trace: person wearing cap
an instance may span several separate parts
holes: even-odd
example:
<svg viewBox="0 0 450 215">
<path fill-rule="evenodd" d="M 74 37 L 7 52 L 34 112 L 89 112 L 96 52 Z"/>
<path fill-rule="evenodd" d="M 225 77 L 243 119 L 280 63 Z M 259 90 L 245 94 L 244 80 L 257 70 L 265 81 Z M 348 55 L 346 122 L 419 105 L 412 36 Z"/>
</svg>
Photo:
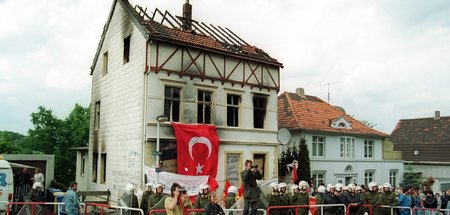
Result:
<svg viewBox="0 0 450 215">
<path fill-rule="evenodd" d="M 380 195 L 378 200 L 378 204 L 380 205 L 391 206 L 397 206 L 398 202 L 398 201 L 397 197 L 395 193 L 391 191 L 392 187 L 389 183 L 384 183 L 382 187 L 383 191 Z M 379 210 L 379 214 L 384 215 L 388 215 L 391 213 L 391 209 L 389 208 L 380 208 Z"/>
<path fill-rule="evenodd" d="M 146 184 L 145 185 L 145 190 L 142 196 L 141 200 L 140 207 L 144 212 L 144 214 L 147 214 L 148 210 L 148 201 L 149 197 L 153 192 L 153 185 L 152 183 L 148 183 Z"/>
<path fill-rule="evenodd" d="M 326 202 L 324 202 L 325 197 L 325 193 L 326 187 L 322 185 L 321 185 L 317 188 L 317 192 L 314 197 L 315 197 L 316 201 L 316 205 L 322 205 Z M 318 215 L 322 215 L 322 210 L 321 208 L 317 208 L 318 214 Z"/>
<path fill-rule="evenodd" d="M 30 201 L 35 202 L 44 202 L 45 200 L 42 190 L 43 190 L 43 186 L 41 182 L 34 182 L 32 188 L 28 193 L 27 196 Z"/>
<path fill-rule="evenodd" d="M 246 160 L 245 163 L 245 169 L 240 173 L 241 177 L 244 187 L 244 206 L 243 215 L 247 215 L 250 213 L 251 215 L 256 215 L 256 214 L 258 207 L 258 201 L 260 197 L 261 193 L 261 189 L 259 188 L 257 183 L 256 180 L 258 180 L 262 179 L 262 175 L 258 169 L 258 168 L 259 167 L 251 165 L 254 163 L 250 160 Z M 251 207 L 251 212 L 249 212 L 249 211 Z"/>
<path fill-rule="evenodd" d="M 305 181 L 300 181 L 298 186 L 299 190 L 299 191 L 294 193 L 292 197 L 291 203 L 295 206 L 299 205 L 300 206 L 309 205 L 309 193 L 308 195 L 307 189 L 309 186 L 307 182 Z M 309 211 L 309 208 L 298 208 L 297 211 L 299 215 L 307 215 Z"/>
<path fill-rule="evenodd" d="M 225 200 L 225 207 L 226 209 L 230 209 L 236 202 L 236 197 L 238 190 L 239 189 L 235 186 L 230 186 L 227 191 L 228 191 L 228 193 Z"/>
<path fill-rule="evenodd" d="M 202 184 L 200 187 L 200 191 L 196 197 L 195 199 L 194 206 L 195 209 L 204 209 L 210 199 L 209 200 L 210 190 L 210 186 L 207 184 Z M 203 213 L 196 213 L 199 214 L 205 214 Z"/>
<path fill-rule="evenodd" d="M 278 206 L 280 205 L 279 200 L 280 202 L 279 196 L 278 185 L 276 182 L 272 182 L 270 185 L 272 192 L 269 194 L 267 194 L 266 198 L 268 202 L 268 207 L 274 206 Z M 279 215 L 279 210 L 277 209 L 271 209 L 270 212 L 270 214 L 275 215 Z"/>
<path fill-rule="evenodd" d="M 147 207 L 148 211 L 152 210 L 152 208 L 158 204 L 163 198 L 163 194 L 164 186 L 160 183 L 159 183 L 155 185 L 154 192 L 150 196 L 148 200 L 148 205 Z"/>
</svg>

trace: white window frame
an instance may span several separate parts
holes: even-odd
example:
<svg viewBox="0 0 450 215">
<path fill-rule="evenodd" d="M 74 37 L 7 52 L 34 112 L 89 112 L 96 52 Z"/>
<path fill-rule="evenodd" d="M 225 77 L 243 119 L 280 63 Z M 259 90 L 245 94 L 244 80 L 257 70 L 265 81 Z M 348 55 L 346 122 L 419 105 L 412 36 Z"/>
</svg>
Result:
<svg viewBox="0 0 450 215">
<path fill-rule="evenodd" d="M 364 158 L 370 159 L 374 158 L 374 140 L 364 140 Z"/>
<path fill-rule="evenodd" d="M 325 155 L 325 149 L 326 137 L 324 136 L 312 136 L 312 148 L 311 152 L 313 157 L 324 157 Z M 319 145 L 322 145 L 322 153 L 320 156 L 319 151 Z M 319 141 L 319 139 L 322 139 L 322 141 Z"/>
</svg>

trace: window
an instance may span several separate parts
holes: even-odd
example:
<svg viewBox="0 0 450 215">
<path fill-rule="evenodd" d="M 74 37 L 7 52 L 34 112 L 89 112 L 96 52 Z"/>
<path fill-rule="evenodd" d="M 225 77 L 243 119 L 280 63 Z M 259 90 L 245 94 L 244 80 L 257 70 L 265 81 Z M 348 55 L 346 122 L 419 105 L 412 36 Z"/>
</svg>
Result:
<svg viewBox="0 0 450 215">
<path fill-rule="evenodd" d="M 264 121 L 266 113 L 266 106 L 267 100 L 266 96 L 262 95 L 257 95 L 253 97 L 253 104 L 254 110 L 253 114 L 254 122 L 254 128 L 264 128 Z"/>
<path fill-rule="evenodd" d="M 97 171 L 98 157 L 98 153 L 96 153 L 94 152 L 93 156 L 92 171 L 92 182 L 97 182 Z"/>
<path fill-rule="evenodd" d="M 365 140 L 364 143 L 364 158 L 373 158 L 374 150 L 374 144 L 373 140 Z"/>
<path fill-rule="evenodd" d="M 198 93 L 197 102 L 197 123 L 210 124 L 211 122 L 211 92 L 205 91 L 200 91 L 199 89 Z"/>
<path fill-rule="evenodd" d="M 84 175 L 85 173 L 86 158 L 86 154 L 84 153 L 82 153 L 81 158 L 81 175 Z"/>
<path fill-rule="evenodd" d="M 169 120 L 172 121 L 177 122 L 179 121 L 180 113 L 180 88 L 167 86 L 165 88 L 164 113 L 164 115 L 168 116 Z"/>
<path fill-rule="evenodd" d="M 107 159 L 107 155 L 106 153 L 102 153 L 101 156 L 100 173 L 101 174 L 100 177 L 100 183 L 105 183 L 106 181 L 106 167 Z"/>
<path fill-rule="evenodd" d="M 315 187 L 318 187 L 318 185 L 323 184 L 325 184 L 325 173 L 313 173 L 312 175 L 314 179 L 314 181 L 313 182 Z"/>
<path fill-rule="evenodd" d="M 397 185 L 397 176 L 398 170 L 390 170 L 389 175 L 389 183 L 394 187 L 398 186 Z"/>
<path fill-rule="evenodd" d="M 340 158 L 354 158 L 354 149 L 355 139 L 353 138 L 346 138 L 342 137 L 341 139 L 340 137 L 340 145 L 339 152 Z"/>
<path fill-rule="evenodd" d="M 108 52 L 105 52 L 103 55 L 103 61 L 102 74 L 105 75 L 108 73 Z"/>
<path fill-rule="evenodd" d="M 239 108 L 240 96 L 238 95 L 227 94 L 227 126 L 239 127 Z"/>
<path fill-rule="evenodd" d="M 123 64 L 125 64 L 129 62 L 130 60 L 130 41 L 131 35 L 130 35 L 125 38 L 124 37 L 124 42 L 123 59 Z"/>
<path fill-rule="evenodd" d="M 99 130 L 100 126 L 100 101 L 97 101 L 95 104 L 94 122 L 94 130 Z"/>
<path fill-rule="evenodd" d="M 364 177 L 365 185 L 367 185 L 371 182 L 373 181 L 374 175 L 374 171 L 370 170 L 372 171 L 366 171 Z"/>
<path fill-rule="evenodd" d="M 324 151 L 325 137 L 312 136 L 312 156 L 323 157 L 324 155 Z"/>
<path fill-rule="evenodd" d="M 226 155 L 226 177 L 232 185 L 237 186 L 240 178 L 239 164 L 242 163 L 240 159 L 241 155 L 238 153 L 230 153 Z"/>
</svg>

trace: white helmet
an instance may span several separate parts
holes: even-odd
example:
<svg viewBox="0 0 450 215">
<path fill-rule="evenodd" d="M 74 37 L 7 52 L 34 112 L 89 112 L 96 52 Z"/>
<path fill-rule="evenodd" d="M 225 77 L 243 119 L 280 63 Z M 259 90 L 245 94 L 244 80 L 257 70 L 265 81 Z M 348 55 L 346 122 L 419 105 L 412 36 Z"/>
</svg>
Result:
<svg viewBox="0 0 450 215">
<path fill-rule="evenodd" d="M 335 186 L 332 184 L 328 184 L 326 188 L 326 189 L 328 192 L 332 189 L 335 189 Z"/>
<path fill-rule="evenodd" d="M 145 189 L 150 189 L 148 188 L 152 189 L 153 187 L 153 183 L 150 182 L 145 184 Z"/>
<path fill-rule="evenodd" d="M 281 188 L 286 188 L 287 187 L 286 183 L 283 182 L 278 184 L 278 189 L 281 190 Z"/>
<path fill-rule="evenodd" d="M 164 189 L 164 185 L 160 183 L 157 183 L 155 186 L 154 190 L 155 188 L 155 191 L 158 187 L 162 187 L 160 188 Z"/>
<path fill-rule="evenodd" d="M 384 183 L 383 186 L 383 188 L 388 188 L 390 191 L 392 187 L 391 184 L 388 183 Z"/>
<path fill-rule="evenodd" d="M 43 186 L 41 182 L 35 182 L 32 187 L 34 189 L 41 188 L 42 190 Z"/>
<path fill-rule="evenodd" d="M 303 180 L 299 182 L 299 187 L 300 189 L 305 190 L 309 187 L 309 185 L 305 180 L 304 182 Z"/>
<path fill-rule="evenodd" d="M 359 186 L 355 186 L 355 190 L 361 190 L 363 189 Z"/>
<path fill-rule="evenodd" d="M 356 187 L 355 184 L 348 184 L 348 188 L 351 190 L 352 190 Z"/>
<path fill-rule="evenodd" d="M 373 187 L 377 187 L 378 186 L 376 182 L 370 182 L 368 185 L 369 190 L 372 190 Z"/>
<path fill-rule="evenodd" d="M 210 189 L 210 186 L 208 184 L 205 184 L 201 185 L 200 189 L 202 190 L 206 189 Z"/>
<path fill-rule="evenodd" d="M 128 183 L 125 187 L 125 192 L 128 194 L 130 194 L 134 192 L 135 187 L 132 183 Z"/>
<path fill-rule="evenodd" d="M 294 191 L 294 190 L 299 188 L 299 186 L 295 184 L 294 183 L 291 187 L 291 190 Z"/>
<path fill-rule="evenodd" d="M 338 192 L 342 191 L 342 189 L 343 185 L 341 183 L 337 183 L 335 186 L 335 187 Z"/>
<path fill-rule="evenodd" d="M 347 190 L 345 191 L 349 191 L 349 187 L 347 186 L 343 186 L 342 189 L 343 191 Z"/>
<path fill-rule="evenodd" d="M 270 186 L 273 190 L 274 188 L 278 189 L 278 184 L 276 182 L 272 182 L 271 184 L 270 182 Z"/>
<path fill-rule="evenodd" d="M 323 193 L 325 193 L 326 187 L 322 185 L 321 184 L 318 188 L 318 192 Z"/>
<path fill-rule="evenodd" d="M 232 193 L 236 194 L 238 190 L 238 188 L 234 186 L 230 186 L 228 189 L 228 193 Z"/>
</svg>

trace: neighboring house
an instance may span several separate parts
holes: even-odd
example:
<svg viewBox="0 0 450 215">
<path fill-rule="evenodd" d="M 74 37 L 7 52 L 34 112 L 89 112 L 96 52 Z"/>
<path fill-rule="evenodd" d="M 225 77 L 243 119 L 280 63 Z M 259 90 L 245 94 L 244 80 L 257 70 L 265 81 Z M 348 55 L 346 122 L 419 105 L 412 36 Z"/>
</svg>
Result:
<svg viewBox="0 0 450 215">
<path fill-rule="evenodd" d="M 397 124 L 391 135 L 395 150 L 403 151 L 403 157 L 406 165 L 411 165 L 414 172 L 418 172 L 424 180 L 431 176 L 437 181 L 432 188 L 435 192 L 439 191 L 450 190 L 450 184 L 450 117 L 441 117 L 439 111 L 434 112 L 436 117 L 411 119 L 401 119 Z"/>
<path fill-rule="evenodd" d="M 402 180 L 403 172 L 403 162 L 397 153 L 384 156 L 383 151 L 383 145 L 389 148 L 389 143 L 384 141 L 389 135 L 368 127 L 363 124 L 346 113 L 342 108 L 331 105 L 315 96 L 305 95 L 304 89 L 298 88 L 296 93 L 284 92 L 278 98 L 278 111 L 279 109 L 278 122 L 279 128 L 287 128 L 291 133 L 292 138 L 290 144 L 298 144 L 302 136 L 306 138 L 310 157 L 312 178 L 314 176 L 314 185 L 321 183 L 327 184 L 331 183 L 356 184 L 367 184 L 372 181 L 380 183 L 388 182 L 397 187 Z"/>
<path fill-rule="evenodd" d="M 160 123 L 160 148 L 162 152 L 163 171 L 176 172 L 176 143 L 173 129 L 170 122 L 179 122 L 189 124 L 212 124 L 217 126 L 217 132 L 220 140 L 219 153 L 219 168 L 216 179 L 222 187 L 226 178 L 239 187 L 239 172 L 243 170 L 244 160 L 253 159 L 263 170 L 264 178 L 268 179 L 276 176 L 278 155 L 277 126 L 277 96 L 280 86 L 280 70 L 282 64 L 257 47 L 250 45 L 227 28 L 209 25 L 191 19 L 191 6 L 187 2 L 183 7 L 183 18 L 156 10 L 152 13 L 145 13 L 146 9 L 131 5 L 127 0 L 114 0 L 91 68 L 92 82 L 92 93 L 89 148 L 78 150 L 79 175 L 77 179 L 84 190 L 102 190 L 111 189 L 113 201 L 128 182 L 136 183 L 139 189 L 143 189 L 144 179 L 144 166 L 155 167 L 155 158 L 157 134 L 157 116 L 166 115 L 169 121 Z M 224 16 L 230 15 L 224 12 Z"/>
</svg>

